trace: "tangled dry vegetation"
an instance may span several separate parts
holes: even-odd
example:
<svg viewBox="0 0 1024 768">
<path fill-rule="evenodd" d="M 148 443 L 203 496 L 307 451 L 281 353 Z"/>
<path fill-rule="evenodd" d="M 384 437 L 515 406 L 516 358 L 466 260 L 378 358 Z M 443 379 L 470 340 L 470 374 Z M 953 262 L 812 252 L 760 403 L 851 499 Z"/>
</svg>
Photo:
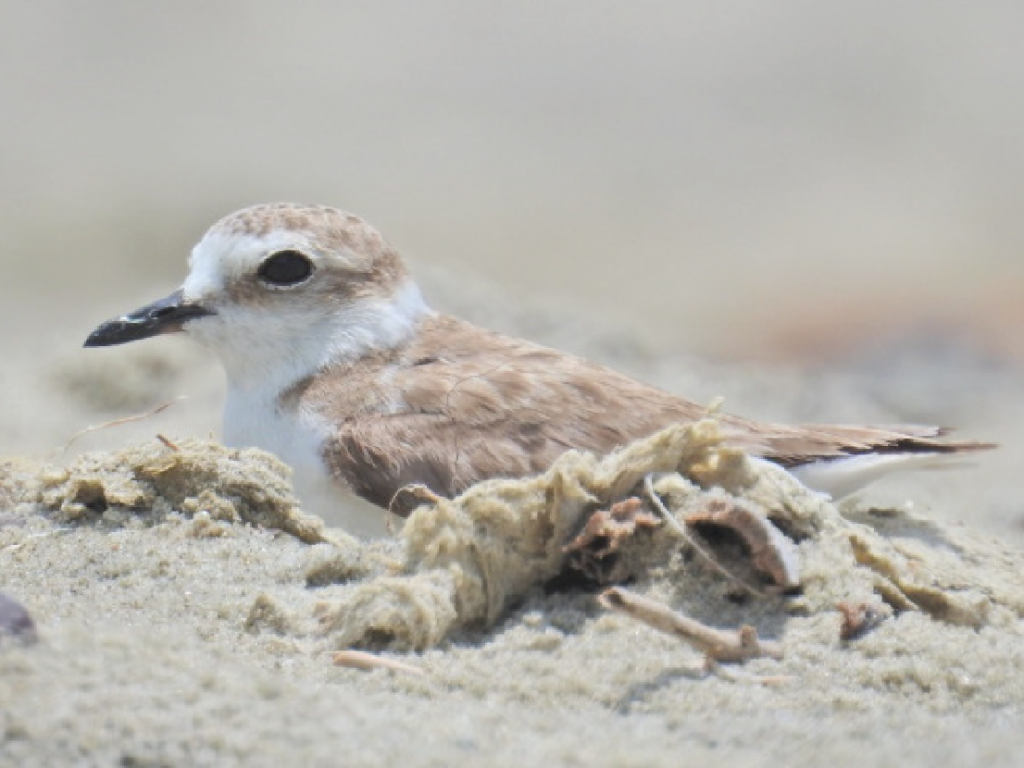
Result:
<svg viewBox="0 0 1024 768">
<path fill-rule="evenodd" d="M 97 523 L 117 525 L 128 519 L 156 522 L 170 514 L 193 517 L 198 535 L 215 535 L 226 526 L 248 524 L 283 530 L 308 543 L 327 542 L 332 545 L 305 578 L 319 589 L 314 616 L 299 617 L 270 592 L 255 597 L 247 627 L 311 632 L 333 650 L 386 646 L 397 649 L 422 649 L 439 644 L 460 631 L 490 627 L 529 592 L 564 581 L 584 582 L 592 591 L 629 581 L 632 591 L 616 587 L 604 593 L 601 604 L 678 635 L 716 660 L 734 661 L 758 655 L 780 656 L 782 647 L 745 626 L 723 634 L 677 614 L 670 602 L 690 590 L 716 590 L 775 615 L 783 628 L 786 616 L 841 611 L 843 637 L 850 640 L 897 611 L 923 611 L 939 621 L 975 626 L 1024 616 L 1024 603 L 1011 578 L 979 588 L 954 549 L 914 539 L 887 537 L 870 525 L 845 519 L 826 498 L 807 489 L 779 468 L 722 445 L 714 418 L 673 427 L 602 458 L 570 450 L 542 475 L 522 480 L 493 480 L 479 484 L 455 499 L 429 498 L 413 512 L 395 540 L 382 545 L 359 542 L 339 532 L 325 530 L 318 518 L 301 512 L 291 491 L 285 466 L 259 450 L 233 450 L 203 441 L 156 441 L 116 453 L 85 454 L 63 468 L 32 469 L 0 463 L 0 479 L 8 506 L 45 511 L 64 525 Z"/>
</svg>

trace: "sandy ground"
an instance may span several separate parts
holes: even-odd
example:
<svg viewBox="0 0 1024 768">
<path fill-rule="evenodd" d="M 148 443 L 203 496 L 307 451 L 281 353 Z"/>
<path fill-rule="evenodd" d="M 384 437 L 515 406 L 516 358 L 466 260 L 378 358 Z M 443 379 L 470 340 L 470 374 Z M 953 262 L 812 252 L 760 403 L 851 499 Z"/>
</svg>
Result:
<svg viewBox="0 0 1024 768">
<path fill-rule="evenodd" d="M 0 588 L 34 617 L 39 641 L 25 647 L 0 630 L 0 765 L 681 765 L 1020 765 L 1024 684 L 1019 579 L 1024 541 L 1020 472 L 1024 415 L 1021 192 L 1024 89 L 1019 7 L 870 3 L 824 5 L 806 0 L 747 8 L 663 0 L 640 4 L 586 1 L 470 8 L 464 4 L 225 1 L 214 5 L 1 1 L 0 62 L 4 91 L 0 172 Z M 782 686 L 693 675 L 696 652 L 598 607 L 593 590 L 528 588 L 490 627 L 462 628 L 430 650 L 386 653 L 426 673 L 346 670 L 330 663 L 337 641 L 314 621 L 317 606 L 402 560 L 401 544 L 308 543 L 285 531 L 212 518 L 160 504 L 143 512 L 89 510 L 69 516 L 26 501 L 26 490 L 92 452 L 167 451 L 156 434 L 175 442 L 218 436 L 223 385 L 216 362 L 181 338 L 86 352 L 79 344 L 98 322 L 170 292 L 183 278 L 187 251 L 213 219 L 247 203 L 282 199 L 331 203 L 365 215 L 408 255 L 433 305 L 487 325 L 592 357 L 663 388 L 749 416 L 789 421 L 945 423 L 1004 446 L 963 470 L 891 477 L 843 506 L 846 516 L 911 552 L 906 569 L 980 608 L 972 626 L 909 610 L 847 647 L 837 642 L 839 615 L 822 603 L 801 613 L 792 600 L 735 600 L 720 580 L 681 556 L 637 576 L 637 587 L 720 627 L 749 623 L 787 648 L 784 661 L 752 661 L 744 674 L 789 678 Z M 184 397 L 146 420 L 84 433 L 84 429 Z"/>
<path fill-rule="evenodd" d="M 387 654 L 420 668 L 426 674 L 340 669 L 331 663 L 332 643 L 310 621 L 328 582 L 360 580 L 365 556 L 342 546 L 341 566 L 332 544 L 309 544 L 279 530 L 229 523 L 207 524 L 176 512 L 67 517 L 13 501 L 16 478 L 35 476 L 42 461 L 65 467 L 84 451 L 115 450 L 135 442 L 160 450 L 155 434 L 177 441 L 216 430 L 219 375 L 215 363 L 181 339 L 161 339 L 146 346 L 94 352 L 69 349 L 40 364 L 38 350 L 26 346 L 4 374 L 5 400 L 20 404 L 3 419 L 4 442 L 27 447 L 6 465 L 8 497 L 0 528 L 2 590 L 24 604 L 35 618 L 40 642 L 26 647 L 0 635 L 3 758 L 7 764 L 233 765 L 454 764 L 666 765 L 713 760 L 722 764 L 955 765 L 1016 763 L 1024 692 L 1021 607 L 1000 608 L 978 626 L 962 626 L 909 610 L 847 647 L 838 642 L 839 615 L 830 609 L 794 613 L 777 600 L 730 601 L 713 573 L 676 584 L 665 574 L 644 577 L 671 602 L 719 626 L 755 625 L 787 647 L 784 661 L 758 660 L 743 668 L 752 675 L 787 677 L 782 685 L 698 677 L 692 670 L 701 657 L 678 642 L 601 610 L 592 591 L 530 589 L 489 628 L 466 629 L 424 652 Z M 968 572 L 972 589 L 998 605 L 1024 564 L 1021 504 L 1014 492 L 1015 436 L 1024 425 L 1019 369 L 960 346 L 912 339 L 895 345 L 885 360 L 863 359 L 816 370 L 728 365 L 648 353 L 620 333 L 601 335 L 600 320 L 561 315 L 558 309 L 502 305 L 478 285 L 476 305 L 460 280 L 434 273 L 424 281 L 441 304 L 551 343 L 569 346 L 671 389 L 709 399 L 724 393 L 733 409 L 781 418 L 854 417 L 883 422 L 949 413 L 974 435 L 1004 440 L 1009 446 L 970 469 L 887 481 L 845 508 L 849 516 L 900 539 L 943 552 Z M 180 393 L 190 398 L 140 423 L 79 435 L 66 451 L 63 447 L 83 425 L 147 409 Z M 875 506 L 896 508 L 895 517 L 866 513 Z"/>
</svg>

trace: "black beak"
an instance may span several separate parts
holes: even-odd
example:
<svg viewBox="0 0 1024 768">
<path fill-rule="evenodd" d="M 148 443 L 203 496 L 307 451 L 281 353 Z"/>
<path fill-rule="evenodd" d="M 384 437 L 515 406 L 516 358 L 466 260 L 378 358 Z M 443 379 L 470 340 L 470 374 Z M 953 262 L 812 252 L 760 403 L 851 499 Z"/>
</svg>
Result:
<svg viewBox="0 0 1024 768">
<path fill-rule="evenodd" d="M 121 344 L 162 334 L 182 331 L 182 324 L 189 320 L 213 314 L 213 311 L 199 305 L 185 302 L 182 291 L 179 290 L 169 296 L 139 309 L 132 313 L 103 323 L 90 334 L 84 345 L 86 347 L 97 347 Z"/>
</svg>

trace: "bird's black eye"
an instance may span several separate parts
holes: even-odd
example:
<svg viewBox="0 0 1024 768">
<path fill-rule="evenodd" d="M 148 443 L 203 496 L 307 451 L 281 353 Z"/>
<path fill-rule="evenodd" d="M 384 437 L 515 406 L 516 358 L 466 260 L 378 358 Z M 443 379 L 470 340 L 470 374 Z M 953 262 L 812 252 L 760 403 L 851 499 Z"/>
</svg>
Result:
<svg viewBox="0 0 1024 768">
<path fill-rule="evenodd" d="M 310 277 L 313 271 L 313 264 L 307 256 L 297 251 L 291 250 L 286 250 L 275 253 L 263 261 L 259 268 L 257 273 L 260 279 L 273 286 L 293 286 L 305 281 Z"/>
</svg>

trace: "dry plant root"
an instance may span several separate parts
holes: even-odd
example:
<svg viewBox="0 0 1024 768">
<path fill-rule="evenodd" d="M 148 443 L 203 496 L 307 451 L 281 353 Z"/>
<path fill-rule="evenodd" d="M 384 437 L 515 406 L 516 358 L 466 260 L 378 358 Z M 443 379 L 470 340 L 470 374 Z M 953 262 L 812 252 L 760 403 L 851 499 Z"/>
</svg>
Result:
<svg viewBox="0 0 1024 768">
<path fill-rule="evenodd" d="M 745 625 L 734 631 L 716 629 L 670 609 L 662 604 L 619 587 L 615 587 L 605 591 L 598 599 L 605 608 L 621 612 L 655 629 L 683 640 L 714 662 L 743 662 L 750 659 L 766 657 L 776 659 L 783 658 L 783 649 L 780 643 L 760 640 L 754 627 Z"/>
<path fill-rule="evenodd" d="M 626 574 L 619 574 L 615 557 L 625 542 L 635 535 L 638 530 L 650 530 L 660 524 L 660 518 L 645 509 L 642 501 L 634 496 L 611 505 L 608 509 L 600 509 L 591 514 L 580 533 L 570 542 L 561 548 L 570 557 L 569 566 L 582 572 L 599 583 L 613 583 Z"/>
</svg>

